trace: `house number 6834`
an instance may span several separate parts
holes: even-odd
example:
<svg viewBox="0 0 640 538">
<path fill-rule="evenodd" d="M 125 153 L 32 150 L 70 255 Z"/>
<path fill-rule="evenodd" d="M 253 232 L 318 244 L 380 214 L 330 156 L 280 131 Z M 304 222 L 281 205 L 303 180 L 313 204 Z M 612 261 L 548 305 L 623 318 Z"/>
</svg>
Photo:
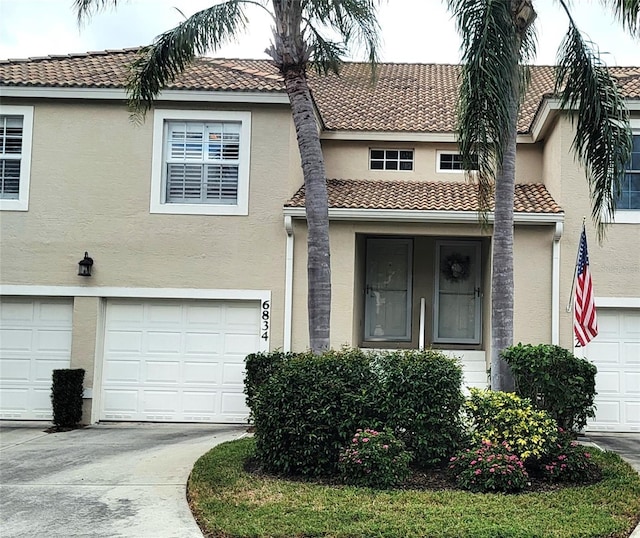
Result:
<svg viewBox="0 0 640 538">
<path fill-rule="evenodd" d="M 261 338 L 267 342 L 269 337 L 270 319 L 270 301 L 266 300 L 262 302 L 261 309 Z"/>
</svg>

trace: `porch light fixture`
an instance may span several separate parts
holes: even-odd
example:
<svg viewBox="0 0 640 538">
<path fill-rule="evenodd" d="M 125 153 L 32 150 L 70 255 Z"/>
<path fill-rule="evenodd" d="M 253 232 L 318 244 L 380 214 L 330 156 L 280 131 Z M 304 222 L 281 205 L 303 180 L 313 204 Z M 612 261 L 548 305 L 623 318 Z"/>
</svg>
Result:
<svg viewBox="0 0 640 538">
<path fill-rule="evenodd" d="M 78 262 L 79 269 L 78 276 L 89 277 L 91 276 L 91 270 L 94 262 L 92 258 L 88 256 L 88 252 L 85 252 L 83 259 Z"/>
</svg>

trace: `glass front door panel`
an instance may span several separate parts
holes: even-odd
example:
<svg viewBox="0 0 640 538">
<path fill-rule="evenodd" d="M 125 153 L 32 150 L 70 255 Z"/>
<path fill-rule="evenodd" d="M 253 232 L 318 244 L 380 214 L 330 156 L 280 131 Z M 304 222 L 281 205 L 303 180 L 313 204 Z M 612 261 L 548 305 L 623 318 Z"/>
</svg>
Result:
<svg viewBox="0 0 640 538">
<path fill-rule="evenodd" d="M 480 289 L 479 244 L 471 242 L 443 243 L 438 244 L 437 255 L 437 261 L 438 275 L 436 279 L 436 290 L 434 320 L 434 341 L 456 343 L 480 343 Z"/>
<path fill-rule="evenodd" d="M 365 306 L 365 340 L 410 340 L 411 263 L 412 253 L 412 242 L 408 239 L 384 239 L 372 238 L 367 240 Z"/>
</svg>

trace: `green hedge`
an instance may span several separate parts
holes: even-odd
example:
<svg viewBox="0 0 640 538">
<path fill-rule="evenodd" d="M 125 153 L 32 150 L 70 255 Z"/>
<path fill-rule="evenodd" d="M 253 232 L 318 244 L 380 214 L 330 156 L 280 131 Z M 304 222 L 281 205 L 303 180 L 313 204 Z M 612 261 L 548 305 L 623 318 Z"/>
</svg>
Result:
<svg viewBox="0 0 640 538">
<path fill-rule="evenodd" d="M 383 396 L 379 410 L 386 426 L 392 428 L 414 454 L 415 462 L 420 466 L 430 466 L 452 455 L 459 447 L 463 439 L 463 428 L 460 411 L 465 400 L 462 391 L 462 370 L 457 360 L 448 357 L 437 351 L 412 351 L 396 352 L 384 354 L 377 358 Z"/>
<path fill-rule="evenodd" d="M 336 473 L 340 450 L 348 444 L 357 428 L 390 429 L 405 442 L 414 455 L 416 464 L 426 466 L 442 460 L 457 450 L 462 438 L 461 409 L 464 399 L 461 391 L 462 373 L 458 362 L 437 352 L 366 353 L 360 350 L 345 349 L 341 351 L 329 351 L 321 355 L 303 354 L 283 356 L 280 352 L 251 357 L 250 361 L 261 364 L 260 372 L 271 371 L 257 384 L 255 372 L 245 390 L 252 393 L 250 402 L 255 428 L 257 459 L 266 470 L 282 474 L 314 476 Z M 270 355 L 274 355 L 273 367 L 264 367 Z"/>
<path fill-rule="evenodd" d="M 247 407 L 251 410 L 255 407 L 256 401 L 260 387 L 268 380 L 274 370 L 279 367 L 281 363 L 294 357 L 295 354 L 288 352 L 286 353 L 279 350 L 271 352 L 262 352 L 250 354 L 245 358 L 246 370 L 244 383 L 245 389 Z"/>
<path fill-rule="evenodd" d="M 267 470 L 278 473 L 311 476 L 334 474 L 337 470 L 340 449 L 346 445 L 358 427 L 376 427 L 373 393 L 377 390 L 377 380 L 369 365 L 369 358 L 358 349 L 339 352 L 330 351 L 320 355 L 302 354 L 281 362 L 259 389 L 252 411 L 254 417 L 257 458 Z"/>
<path fill-rule="evenodd" d="M 82 421 L 83 385 L 85 369 L 58 369 L 53 371 L 52 376 L 52 391 L 51 396 L 53 411 L 53 424 L 59 427 L 67 427 L 72 428 L 77 426 Z"/>
<path fill-rule="evenodd" d="M 516 393 L 523 398 L 528 398 L 537 408 L 547 411 L 564 430 L 577 432 L 586 426 L 587 419 L 595 416 L 594 399 L 596 394 L 595 385 L 596 367 L 586 359 L 579 358 L 560 346 L 552 345 L 528 345 L 518 344 L 503 351 L 502 356 L 509 365 L 514 376 L 516 384 Z"/>
</svg>

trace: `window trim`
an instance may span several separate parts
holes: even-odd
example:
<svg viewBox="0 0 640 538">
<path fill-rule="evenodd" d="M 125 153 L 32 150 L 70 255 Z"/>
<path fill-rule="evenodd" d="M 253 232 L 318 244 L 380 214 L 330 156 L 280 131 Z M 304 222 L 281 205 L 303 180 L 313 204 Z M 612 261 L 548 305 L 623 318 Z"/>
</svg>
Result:
<svg viewBox="0 0 640 538">
<path fill-rule="evenodd" d="M 208 215 L 235 215 L 244 216 L 248 215 L 250 162 L 251 112 L 160 109 L 156 109 L 154 113 L 150 205 L 150 213 Z M 237 122 L 241 123 L 240 132 L 240 154 L 238 176 L 237 204 L 233 205 L 170 203 L 165 202 L 164 152 L 165 140 L 165 126 L 167 121 L 181 121 L 208 122 Z"/>
<path fill-rule="evenodd" d="M 605 211 L 603 221 L 614 224 L 640 224 L 640 209 L 630 209 L 626 210 L 616 210 L 614 216 Z M 633 136 L 640 136 L 640 119 L 630 119 L 630 125 Z"/>
<path fill-rule="evenodd" d="M 368 156 L 368 163 L 369 171 L 376 172 L 396 172 L 411 173 L 415 171 L 415 148 L 403 147 L 405 148 L 397 147 L 391 147 L 387 148 L 379 147 L 369 147 Z M 372 168 L 371 164 L 372 162 L 372 151 L 381 151 L 385 152 L 382 162 L 387 162 L 386 152 L 391 151 L 398 151 L 398 169 L 388 169 L 384 168 L 380 169 Z M 412 166 L 410 170 L 405 170 L 400 168 L 400 162 L 409 160 L 407 159 L 401 159 L 399 153 L 403 151 L 411 151 L 412 155 L 411 162 Z M 378 161 L 381 159 L 373 159 Z"/>
<path fill-rule="evenodd" d="M 19 194 L 17 199 L 4 199 L 0 198 L 0 211 L 28 211 L 29 199 L 32 147 L 33 128 L 34 106 L 0 105 L 0 115 L 13 116 L 22 116 L 23 121 L 22 140 L 22 148 L 20 160 L 20 169 Z"/>
</svg>

